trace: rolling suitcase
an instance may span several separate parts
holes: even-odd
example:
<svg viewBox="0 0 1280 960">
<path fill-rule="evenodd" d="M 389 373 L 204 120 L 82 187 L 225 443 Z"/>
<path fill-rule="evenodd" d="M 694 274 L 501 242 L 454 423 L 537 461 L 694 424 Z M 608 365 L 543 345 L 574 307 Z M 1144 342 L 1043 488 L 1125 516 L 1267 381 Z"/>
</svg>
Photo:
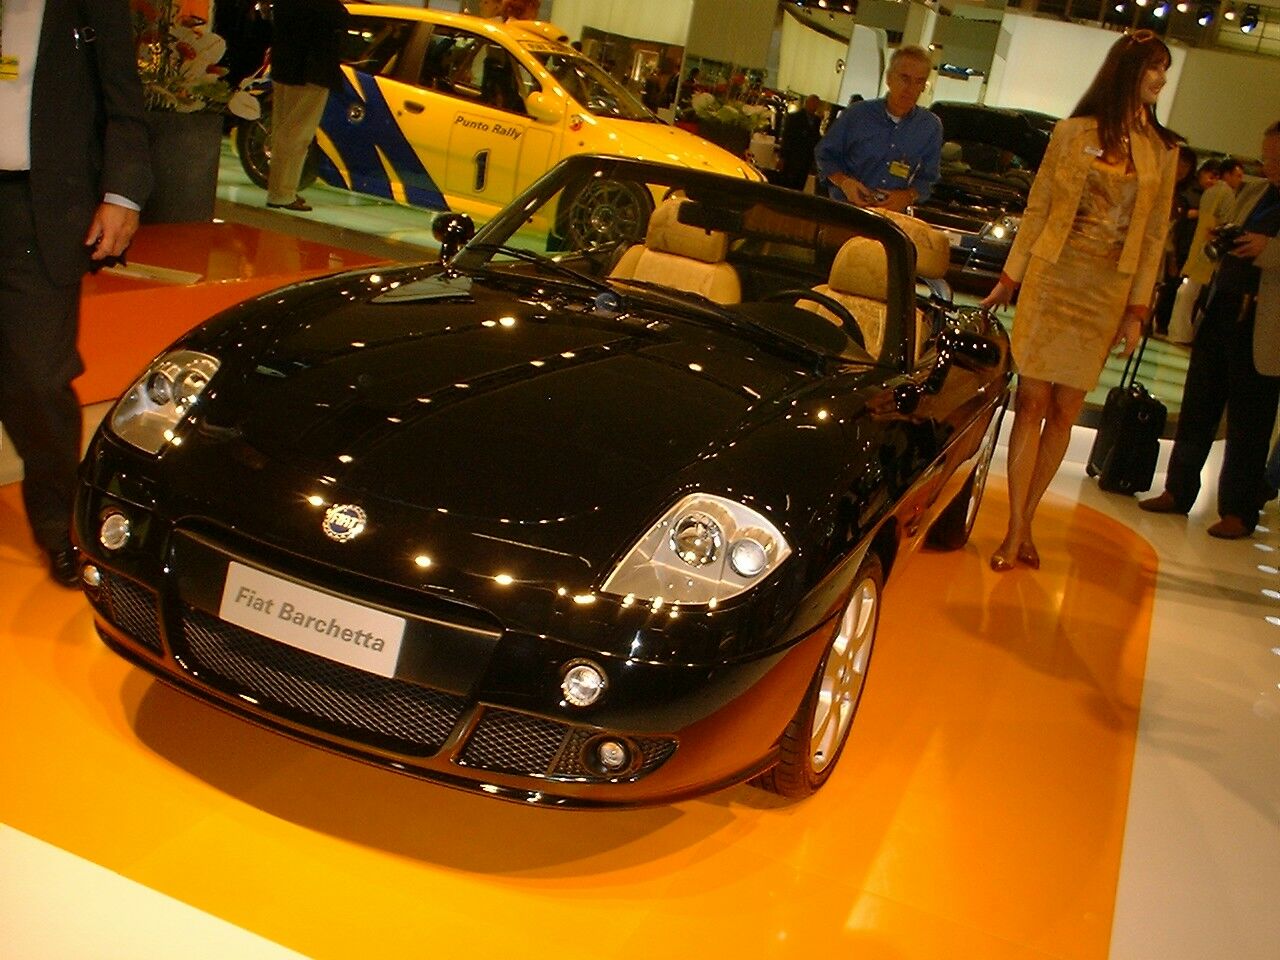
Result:
<svg viewBox="0 0 1280 960">
<path fill-rule="evenodd" d="M 1086 468 L 1088 475 L 1098 477 L 1100 490 L 1130 494 L 1150 490 L 1159 450 L 1158 442 L 1165 425 L 1167 413 L 1165 405 L 1151 395 L 1136 379 L 1148 338 L 1144 336 L 1137 351 L 1127 361 L 1119 384 L 1108 392 Z"/>
</svg>

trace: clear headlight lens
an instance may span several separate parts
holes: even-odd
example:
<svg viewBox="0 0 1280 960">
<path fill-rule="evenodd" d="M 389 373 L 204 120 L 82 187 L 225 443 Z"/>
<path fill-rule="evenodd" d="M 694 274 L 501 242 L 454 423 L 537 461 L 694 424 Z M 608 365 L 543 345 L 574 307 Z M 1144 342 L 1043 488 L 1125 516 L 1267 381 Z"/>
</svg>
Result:
<svg viewBox="0 0 1280 960">
<path fill-rule="evenodd" d="M 785 560 L 791 549 L 777 527 L 759 512 L 735 501 L 715 495 L 693 494 L 680 500 L 636 542 L 610 574 L 602 587 L 603 592 L 667 604 L 702 605 L 719 603 L 751 588 Z"/>
<path fill-rule="evenodd" d="M 178 442 L 174 430 L 195 404 L 220 365 L 215 357 L 194 351 L 178 350 L 169 353 L 156 360 L 113 408 L 108 422 L 113 433 L 121 439 L 146 452 L 154 454 L 169 444 Z"/>
<path fill-rule="evenodd" d="M 984 226 L 981 232 L 982 237 L 991 239 L 1012 241 L 1016 235 L 1020 225 L 1020 216 L 1014 215 L 1008 215 L 991 222 Z"/>
</svg>

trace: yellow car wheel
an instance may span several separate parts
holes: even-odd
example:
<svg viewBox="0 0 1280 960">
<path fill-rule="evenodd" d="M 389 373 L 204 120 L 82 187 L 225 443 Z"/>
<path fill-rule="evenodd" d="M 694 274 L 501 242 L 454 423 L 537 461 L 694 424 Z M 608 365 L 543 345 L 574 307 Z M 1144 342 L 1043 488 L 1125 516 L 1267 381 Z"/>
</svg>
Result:
<svg viewBox="0 0 1280 960">
<path fill-rule="evenodd" d="M 559 210 L 557 232 L 565 238 L 568 249 L 578 250 L 594 246 L 642 242 L 654 207 L 652 198 L 635 183 L 593 179 L 566 189 Z"/>
</svg>

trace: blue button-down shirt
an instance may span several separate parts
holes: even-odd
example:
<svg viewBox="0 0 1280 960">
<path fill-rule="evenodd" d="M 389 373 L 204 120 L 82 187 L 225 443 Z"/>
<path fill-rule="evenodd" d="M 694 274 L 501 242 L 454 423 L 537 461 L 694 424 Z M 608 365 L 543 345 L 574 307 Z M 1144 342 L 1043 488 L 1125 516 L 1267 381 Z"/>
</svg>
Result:
<svg viewBox="0 0 1280 960">
<path fill-rule="evenodd" d="M 890 190 L 913 187 L 920 200 L 927 199 L 940 176 L 940 158 L 943 139 L 942 123 L 937 115 L 918 106 L 896 123 L 889 115 L 884 98 L 856 102 L 843 111 L 829 129 L 815 151 L 816 166 L 824 179 L 837 172 L 854 177 L 871 190 Z M 890 166 L 899 163 L 907 170 L 905 176 L 894 173 Z M 832 184 L 831 194 L 834 199 L 848 199 Z"/>
</svg>

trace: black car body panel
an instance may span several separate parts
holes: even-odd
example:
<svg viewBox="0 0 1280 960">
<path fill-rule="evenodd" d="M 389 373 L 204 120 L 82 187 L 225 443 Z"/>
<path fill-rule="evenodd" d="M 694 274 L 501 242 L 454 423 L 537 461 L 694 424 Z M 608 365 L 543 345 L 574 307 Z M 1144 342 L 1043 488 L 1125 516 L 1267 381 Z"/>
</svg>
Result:
<svg viewBox="0 0 1280 960">
<path fill-rule="evenodd" d="M 872 552 L 889 572 L 899 550 L 915 547 L 988 451 L 1010 381 L 1006 336 L 993 319 L 914 299 L 913 250 L 899 228 L 876 216 L 778 189 L 634 161 L 578 157 L 559 166 L 494 221 L 452 262 L 356 272 L 308 282 L 236 306 L 184 337 L 167 356 L 216 357 L 218 367 L 199 395 L 180 405 L 156 452 L 140 448 L 127 411 L 152 394 L 155 367 L 104 421 L 84 461 L 75 523 L 99 630 L 111 648 L 173 685 L 262 725 L 360 759 L 508 799 L 575 807 L 665 802 L 751 777 L 778 762 L 779 741 L 824 660 L 856 572 Z M 549 251 L 564 247 L 555 223 L 525 212 L 564 199 L 585 175 L 642 181 L 657 197 L 675 190 L 736 230 L 728 258 L 743 277 L 744 303 L 719 308 L 694 295 L 610 279 L 610 264 L 628 243 L 596 242 L 543 264 L 475 251 L 534 231 Z M 702 601 L 605 589 L 619 569 L 645 561 L 635 545 L 683 497 L 724 497 L 777 533 L 782 559 L 747 585 Z M 883 354 L 869 357 L 828 321 L 768 294 L 821 280 L 849 236 L 881 243 L 889 269 Z M 264 612 L 350 645 L 351 655 L 313 652 L 243 625 Z M 608 681 L 600 701 L 577 707 L 565 699 L 565 671 L 586 660 Z M 380 634 L 344 625 L 347 614 L 397 623 L 399 651 L 385 662 Z M 599 770 L 592 759 L 610 737 L 625 744 L 625 765 Z M 123 544 L 105 532 L 127 517 Z M 256 596 L 262 582 L 290 602 Z"/>
<path fill-rule="evenodd" d="M 1024 210 L 1034 175 L 1042 161 L 1056 118 L 1032 111 L 943 101 L 929 107 L 942 120 L 945 141 L 942 177 L 929 199 L 913 208 L 914 215 L 947 232 L 952 246 L 952 269 L 948 278 L 958 286 L 988 287 L 999 277 L 1016 233 L 1018 219 Z"/>
</svg>

